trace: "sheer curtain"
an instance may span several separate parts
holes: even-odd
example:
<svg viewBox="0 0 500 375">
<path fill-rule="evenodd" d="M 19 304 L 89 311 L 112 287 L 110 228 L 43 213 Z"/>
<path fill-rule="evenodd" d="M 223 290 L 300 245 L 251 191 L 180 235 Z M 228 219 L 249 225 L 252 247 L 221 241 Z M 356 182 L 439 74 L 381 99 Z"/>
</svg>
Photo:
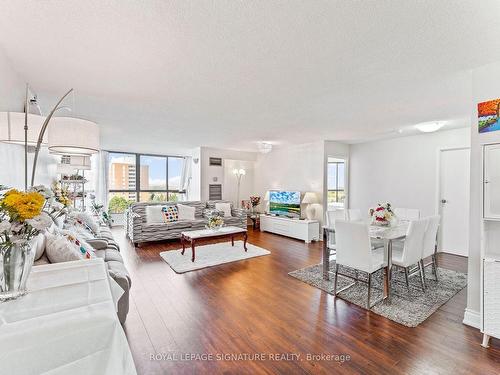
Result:
<svg viewBox="0 0 500 375">
<path fill-rule="evenodd" d="M 96 203 L 104 205 L 104 210 L 108 211 L 107 210 L 108 206 L 108 188 L 109 190 L 108 181 L 108 174 L 109 168 L 108 151 L 100 151 L 98 159 L 97 167 L 96 192 Z"/>
<path fill-rule="evenodd" d="M 188 156 L 189 157 L 184 157 L 181 171 L 180 180 L 180 191 L 184 192 L 185 199 L 189 201 L 189 187 L 191 179 L 191 165 L 192 157 Z"/>
</svg>

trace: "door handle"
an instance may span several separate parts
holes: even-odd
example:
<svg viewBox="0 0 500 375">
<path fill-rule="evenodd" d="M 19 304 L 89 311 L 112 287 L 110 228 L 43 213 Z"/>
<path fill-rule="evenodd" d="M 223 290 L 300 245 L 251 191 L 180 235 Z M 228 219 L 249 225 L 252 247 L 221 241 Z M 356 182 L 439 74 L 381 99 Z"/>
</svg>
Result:
<svg viewBox="0 0 500 375">
<path fill-rule="evenodd" d="M 446 204 L 447 202 L 447 200 L 446 199 L 442 199 L 441 202 L 442 204 Z"/>
</svg>

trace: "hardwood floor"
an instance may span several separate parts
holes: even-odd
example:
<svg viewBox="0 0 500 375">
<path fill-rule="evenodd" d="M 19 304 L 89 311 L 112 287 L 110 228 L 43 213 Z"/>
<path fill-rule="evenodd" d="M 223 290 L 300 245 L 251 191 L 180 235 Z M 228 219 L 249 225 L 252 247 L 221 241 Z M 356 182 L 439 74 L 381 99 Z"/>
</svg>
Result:
<svg viewBox="0 0 500 375">
<path fill-rule="evenodd" d="M 179 275 L 174 273 L 158 254 L 162 251 L 179 248 L 179 241 L 147 244 L 135 249 L 126 238 L 122 229 L 113 230 L 132 278 L 131 305 L 125 329 L 139 374 L 336 374 L 351 373 L 376 374 L 500 374 L 500 340 L 492 340 L 490 349 L 481 348 L 481 332 L 461 324 L 466 303 L 466 288 L 460 292 L 417 328 L 408 328 L 344 301 L 287 275 L 288 272 L 321 262 L 321 242 L 307 245 L 300 241 L 266 233 L 249 231 L 249 243 L 268 249 L 271 255 L 228 264 Z M 466 272 L 466 258 L 440 253 L 439 266 Z M 319 358 L 308 358 L 307 353 L 315 355 L 328 354 L 350 356 L 349 360 L 342 362 Z M 193 359 L 188 361 L 187 354 L 213 354 L 214 360 Z M 268 354 L 286 354 L 300 354 L 298 359 L 290 355 L 288 359 L 278 358 L 270 359 Z M 268 356 L 263 360 L 245 360 L 245 356 L 255 356 L 263 353 Z M 241 357 L 216 360 L 220 354 L 228 355 L 235 354 Z M 150 359 L 155 355 L 168 357 L 158 360 Z"/>
</svg>

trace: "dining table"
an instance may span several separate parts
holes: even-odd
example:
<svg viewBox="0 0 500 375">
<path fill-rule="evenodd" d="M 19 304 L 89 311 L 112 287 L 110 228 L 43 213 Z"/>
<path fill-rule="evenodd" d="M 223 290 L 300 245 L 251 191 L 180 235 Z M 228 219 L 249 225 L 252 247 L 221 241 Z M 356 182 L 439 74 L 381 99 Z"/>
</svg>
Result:
<svg viewBox="0 0 500 375">
<path fill-rule="evenodd" d="M 384 249 L 384 261 L 387 262 L 387 267 L 384 273 L 384 284 L 383 299 L 390 303 L 391 289 L 392 259 L 392 250 L 394 241 L 404 241 L 406 236 L 409 225 L 409 221 L 397 221 L 399 222 L 387 226 L 371 224 L 369 226 L 369 237 L 373 240 L 383 241 Z M 335 272 L 330 271 L 330 263 L 331 249 L 329 245 L 330 236 L 335 235 L 335 230 L 334 226 L 323 226 L 323 249 L 322 260 L 323 280 L 330 280 L 330 274 Z"/>
</svg>

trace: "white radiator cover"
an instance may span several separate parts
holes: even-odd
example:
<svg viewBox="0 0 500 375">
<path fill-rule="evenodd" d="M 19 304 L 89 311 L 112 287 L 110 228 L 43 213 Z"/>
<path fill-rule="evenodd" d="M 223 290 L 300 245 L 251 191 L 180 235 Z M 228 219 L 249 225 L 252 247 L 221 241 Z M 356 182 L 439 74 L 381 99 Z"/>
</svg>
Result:
<svg viewBox="0 0 500 375">
<path fill-rule="evenodd" d="M 482 314 L 483 326 L 482 324 L 483 333 L 500 339 L 500 260 L 498 259 L 487 258 L 483 260 L 483 309 Z"/>
</svg>

